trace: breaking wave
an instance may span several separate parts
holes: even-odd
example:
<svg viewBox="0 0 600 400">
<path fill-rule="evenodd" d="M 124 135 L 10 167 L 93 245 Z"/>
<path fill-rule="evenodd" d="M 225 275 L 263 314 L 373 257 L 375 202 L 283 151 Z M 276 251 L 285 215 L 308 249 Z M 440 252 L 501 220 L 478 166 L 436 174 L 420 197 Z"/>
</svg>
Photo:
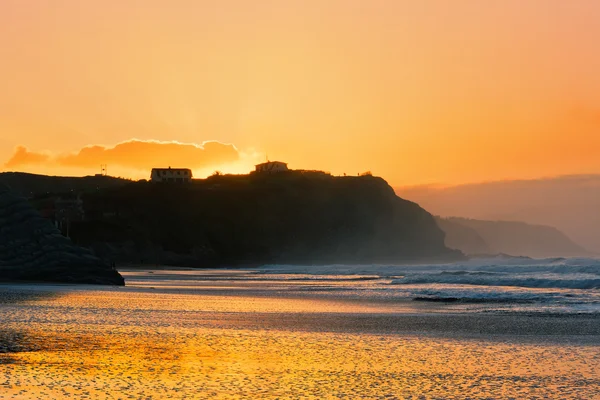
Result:
<svg viewBox="0 0 600 400">
<path fill-rule="evenodd" d="M 443 272 L 435 274 L 409 275 L 399 279 L 392 280 L 391 284 L 399 285 L 418 284 L 451 284 L 466 285 L 489 286 L 507 286 L 529 288 L 554 288 L 577 289 L 600 289 L 600 278 L 595 279 L 588 276 L 584 277 L 574 277 L 570 274 L 566 276 L 549 276 L 541 277 L 525 276 L 518 274 L 503 275 L 498 273 L 488 273 L 476 272 L 472 273 L 464 272 L 460 274 Z"/>
<path fill-rule="evenodd" d="M 539 310 L 557 312 L 587 312 L 600 313 L 600 260 L 587 258 L 559 258 L 541 259 L 497 257 L 488 259 L 477 259 L 451 264 L 397 265 L 270 265 L 261 267 L 257 272 L 258 278 L 262 275 L 271 279 L 327 281 L 327 286 L 306 286 L 301 290 L 322 292 L 353 293 L 357 296 L 373 296 L 385 299 L 409 299 L 422 302 L 455 303 L 468 305 L 487 304 L 491 307 L 505 310 L 505 307 L 518 307 L 515 309 Z"/>
</svg>

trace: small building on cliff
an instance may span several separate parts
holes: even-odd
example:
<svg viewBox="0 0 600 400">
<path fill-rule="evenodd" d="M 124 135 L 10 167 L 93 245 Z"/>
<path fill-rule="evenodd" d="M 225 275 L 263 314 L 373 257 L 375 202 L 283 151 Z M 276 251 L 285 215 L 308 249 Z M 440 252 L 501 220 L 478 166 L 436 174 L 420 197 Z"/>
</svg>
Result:
<svg viewBox="0 0 600 400">
<path fill-rule="evenodd" d="M 260 173 L 273 173 L 289 171 L 289 169 L 286 163 L 278 161 L 268 161 L 264 163 L 255 166 L 255 172 Z"/>
<path fill-rule="evenodd" d="M 190 169 L 180 168 L 173 168 L 170 167 L 166 168 L 153 168 L 151 172 L 151 182 L 158 183 L 187 183 L 191 182 L 192 178 L 192 172 Z"/>
</svg>

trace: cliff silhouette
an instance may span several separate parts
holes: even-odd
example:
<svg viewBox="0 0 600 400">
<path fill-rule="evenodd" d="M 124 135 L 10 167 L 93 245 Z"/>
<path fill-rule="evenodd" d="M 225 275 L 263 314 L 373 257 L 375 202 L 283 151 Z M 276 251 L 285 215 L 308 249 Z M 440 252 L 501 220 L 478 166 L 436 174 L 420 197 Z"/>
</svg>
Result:
<svg viewBox="0 0 600 400">
<path fill-rule="evenodd" d="M 336 177 L 320 172 L 291 171 L 277 174 L 219 175 L 187 184 L 160 184 L 142 181 L 84 192 L 82 196 L 86 220 L 71 223 L 71 236 L 76 243 L 93 249 L 96 255 L 120 263 L 176 265 L 196 267 L 263 264 L 268 263 L 373 263 L 456 260 L 465 257 L 458 251 L 448 249 L 444 244 L 444 234 L 430 214 L 415 203 L 399 198 L 383 179 L 371 176 L 351 177 Z"/>
<path fill-rule="evenodd" d="M 88 192 L 107 188 L 120 187 L 130 182 L 129 180 L 108 176 L 62 177 L 64 176 L 51 176 L 18 172 L 4 172 L 0 174 L 0 185 L 5 185 L 10 188 L 11 192 L 29 198 L 49 194 L 59 194 Z"/>
</svg>

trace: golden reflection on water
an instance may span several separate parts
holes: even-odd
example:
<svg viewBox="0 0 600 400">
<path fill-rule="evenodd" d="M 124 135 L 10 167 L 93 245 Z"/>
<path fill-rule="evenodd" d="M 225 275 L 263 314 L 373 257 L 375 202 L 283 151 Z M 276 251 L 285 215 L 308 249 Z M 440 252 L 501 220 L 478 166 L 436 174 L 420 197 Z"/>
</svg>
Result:
<svg viewBox="0 0 600 400">
<path fill-rule="evenodd" d="M 600 348 L 594 346 L 506 341 L 465 340 L 419 336 L 319 332 L 318 326 L 312 331 L 212 328 L 194 324 L 179 318 L 181 296 L 165 294 L 135 294 L 116 291 L 79 291 L 48 299 L 32 301 L 5 307 L 3 328 L 21 333 L 24 340 L 35 350 L 11 354 L 12 363 L 0 363 L 0 398 L 47 399 L 74 398 L 104 399 L 231 398 L 436 398 L 440 399 L 465 398 L 595 398 L 600 392 Z M 222 297 L 222 301 L 229 301 L 231 314 L 265 308 L 262 302 L 245 302 L 244 297 Z M 205 296 L 186 296 L 187 308 L 206 310 Z M 297 309 L 298 303 L 281 298 L 270 300 L 276 310 Z M 227 307 L 219 302 L 209 310 L 228 311 Z M 9 356 L 0 354 L 0 360 Z"/>
</svg>

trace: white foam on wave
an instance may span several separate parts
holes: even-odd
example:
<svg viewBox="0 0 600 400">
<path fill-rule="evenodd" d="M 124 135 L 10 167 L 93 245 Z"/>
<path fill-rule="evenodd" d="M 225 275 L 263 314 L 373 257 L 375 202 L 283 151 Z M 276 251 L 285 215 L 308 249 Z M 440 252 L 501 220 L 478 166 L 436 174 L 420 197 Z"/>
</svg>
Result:
<svg viewBox="0 0 600 400">
<path fill-rule="evenodd" d="M 557 274 L 546 274 L 542 277 L 536 277 L 529 274 L 525 275 L 521 274 L 500 275 L 500 274 L 487 275 L 477 274 L 460 274 L 462 275 L 443 273 L 437 274 L 416 274 L 393 280 L 390 284 L 453 284 L 487 286 L 509 286 L 529 288 L 555 288 L 578 289 L 600 289 L 600 279 L 594 279 L 595 275 L 583 274 L 570 274 L 566 276 L 561 276 Z"/>
<path fill-rule="evenodd" d="M 381 265 L 377 264 L 347 265 L 268 265 L 260 268 L 260 273 L 269 274 L 297 274 L 319 276 L 378 276 L 382 278 L 399 278 L 429 274 L 439 275 L 442 281 L 444 275 L 491 275 L 500 275 L 518 277 L 528 273 L 532 276 L 542 277 L 553 273 L 554 279 L 560 280 L 562 276 L 567 280 L 571 276 L 578 275 L 574 280 L 600 280 L 600 260 L 594 259 L 565 259 L 561 258 L 547 259 L 529 259 L 525 258 L 505 259 L 491 259 L 477 259 L 459 263 L 447 264 L 403 265 Z"/>
<path fill-rule="evenodd" d="M 350 282 L 337 290 L 365 291 L 375 296 L 399 298 L 411 298 L 419 300 L 460 302 L 469 303 L 497 303 L 539 305 L 545 307 L 567 307 L 560 312 L 580 312 L 580 306 L 590 307 L 593 312 L 600 312 L 600 260 L 587 258 L 563 258 L 539 259 L 498 257 L 486 259 L 474 259 L 463 262 L 448 264 L 406 265 L 272 265 L 261 267 L 258 274 L 275 275 L 288 278 L 313 276 L 345 278 L 368 276 L 372 279 L 379 276 L 367 286 L 354 285 Z M 326 288 L 320 287 L 319 292 Z"/>
</svg>

